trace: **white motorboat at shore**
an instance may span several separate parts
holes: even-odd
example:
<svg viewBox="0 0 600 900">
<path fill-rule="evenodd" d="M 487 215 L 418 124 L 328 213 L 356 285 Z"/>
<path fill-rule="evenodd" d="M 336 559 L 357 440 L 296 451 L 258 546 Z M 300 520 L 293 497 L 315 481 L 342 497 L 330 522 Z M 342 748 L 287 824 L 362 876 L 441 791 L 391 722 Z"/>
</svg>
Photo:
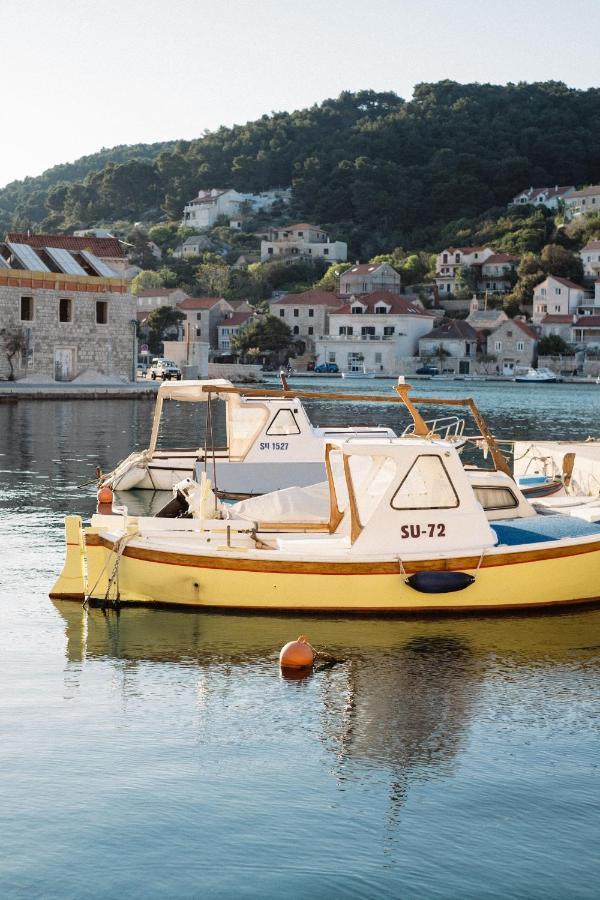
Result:
<svg viewBox="0 0 600 900">
<path fill-rule="evenodd" d="M 295 391 L 238 388 L 224 378 L 204 381 L 165 382 L 158 391 L 149 448 L 133 453 L 102 478 L 102 484 L 116 491 L 138 489 L 170 491 L 176 483 L 209 467 L 218 492 L 224 496 L 239 497 L 260 494 L 294 485 L 303 486 L 321 481 L 325 476 L 323 457 L 324 442 L 345 437 L 388 438 L 397 436 L 392 428 L 381 426 L 313 426 Z M 207 423 L 204 447 L 159 449 L 158 443 L 163 407 L 166 401 L 201 404 L 205 405 Z M 225 400 L 226 442 L 225 447 L 216 447 L 213 426 L 213 404 L 218 399 Z M 390 395 L 389 402 L 398 401 L 398 396 Z"/>
<path fill-rule="evenodd" d="M 514 382 L 521 383 L 541 384 L 544 383 L 555 383 L 562 382 L 562 378 L 551 370 L 545 367 L 537 368 L 529 367 L 525 373 L 515 375 Z"/>
</svg>

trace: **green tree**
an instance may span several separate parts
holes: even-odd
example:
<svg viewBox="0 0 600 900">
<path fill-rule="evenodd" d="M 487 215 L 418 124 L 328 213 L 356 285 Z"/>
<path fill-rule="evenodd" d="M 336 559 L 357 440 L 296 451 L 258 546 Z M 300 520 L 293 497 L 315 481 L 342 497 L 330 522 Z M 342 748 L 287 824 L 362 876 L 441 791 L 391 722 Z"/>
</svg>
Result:
<svg viewBox="0 0 600 900">
<path fill-rule="evenodd" d="M 538 344 L 538 354 L 542 356 L 553 356 L 564 355 L 568 353 L 570 348 L 563 338 L 558 335 L 549 335 L 542 338 Z"/>
<path fill-rule="evenodd" d="M 339 276 L 352 267 L 352 263 L 345 262 L 343 263 L 336 263 L 330 266 L 320 279 L 315 284 L 315 288 L 319 290 L 326 291 L 337 292 L 339 288 Z"/>
<path fill-rule="evenodd" d="M 16 327 L 10 327 L 2 330 L 2 342 L 4 351 L 10 368 L 9 381 L 15 381 L 13 359 L 18 354 L 23 353 L 27 346 L 27 339 L 23 329 Z"/>
<path fill-rule="evenodd" d="M 180 311 L 169 306 L 161 306 L 151 311 L 147 317 L 148 337 L 148 345 L 151 352 L 156 354 L 162 351 L 162 342 L 170 336 L 175 336 L 180 322 L 185 319 L 185 315 Z"/>
<path fill-rule="evenodd" d="M 162 287 L 165 283 L 159 273 L 151 270 L 141 270 L 133 279 L 131 283 L 131 290 L 135 297 L 141 292 L 149 289 Z"/>
<path fill-rule="evenodd" d="M 580 257 L 567 249 L 557 244 L 547 244 L 542 250 L 540 259 L 542 267 L 547 274 L 565 278 L 580 284 L 583 278 L 583 265 Z"/>
<path fill-rule="evenodd" d="M 255 356 L 259 354 L 268 354 L 279 360 L 284 355 L 288 356 L 295 355 L 295 348 L 291 330 L 287 324 L 279 318 L 271 315 L 252 318 L 232 339 L 232 348 L 244 358 Z"/>
</svg>

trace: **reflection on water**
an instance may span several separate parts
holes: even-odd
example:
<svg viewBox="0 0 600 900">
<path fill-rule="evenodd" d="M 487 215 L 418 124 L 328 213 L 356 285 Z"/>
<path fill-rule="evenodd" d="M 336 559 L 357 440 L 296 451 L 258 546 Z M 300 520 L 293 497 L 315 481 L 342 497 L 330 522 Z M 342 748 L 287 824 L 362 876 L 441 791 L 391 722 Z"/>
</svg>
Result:
<svg viewBox="0 0 600 900">
<path fill-rule="evenodd" d="M 488 897 L 593 897 L 597 886 L 598 671 L 600 663 L 600 609 L 548 615 L 417 620 L 296 617 L 127 609 L 118 614 L 47 599 L 47 590 L 62 561 L 62 515 L 69 510 L 89 514 L 94 506 L 93 486 L 85 486 L 99 463 L 106 469 L 148 440 L 150 407 L 145 400 L 0 405 L 0 539 L 5 548 L 0 588 L 0 823 L 2 896 L 87 897 Z M 598 420 L 567 412 L 574 391 L 563 385 L 533 402 L 530 390 L 511 421 L 505 394 L 494 384 L 476 398 L 514 429 L 560 422 L 561 433 L 528 436 L 585 436 Z M 276 662 L 281 645 L 305 632 L 320 652 L 314 672 L 301 682 L 282 679 Z M 391 423 L 394 410 L 364 407 L 360 420 Z M 586 389 L 578 406 L 597 416 L 599 393 Z M 187 421 L 176 441 L 188 439 L 201 423 Z M 154 498 L 146 491 L 137 494 L 140 511 Z M 310 414 L 318 421 L 323 406 L 313 403 Z"/>
</svg>

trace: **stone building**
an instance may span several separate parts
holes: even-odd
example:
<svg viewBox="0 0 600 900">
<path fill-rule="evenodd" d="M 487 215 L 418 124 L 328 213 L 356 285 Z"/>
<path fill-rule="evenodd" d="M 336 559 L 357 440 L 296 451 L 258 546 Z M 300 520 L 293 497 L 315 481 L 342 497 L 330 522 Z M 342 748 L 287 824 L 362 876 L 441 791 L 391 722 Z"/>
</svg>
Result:
<svg viewBox="0 0 600 900">
<path fill-rule="evenodd" d="M 23 344 L 12 360 L 15 379 L 39 377 L 43 380 L 70 381 L 87 372 L 127 380 L 132 380 L 136 360 L 135 299 L 129 291 L 127 282 L 123 278 L 72 274 L 11 268 L 3 255 L 0 262 L 0 377 L 7 378 L 11 370 L 6 353 L 6 343 L 11 336 L 18 336 Z"/>
<path fill-rule="evenodd" d="M 538 337 L 531 327 L 522 318 L 515 318 L 504 321 L 487 339 L 487 353 L 496 357 L 498 374 L 513 375 L 518 367 L 531 367 L 536 362 Z"/>
<path fill-rule="evenodd" d="M 290 328 L 295 339 L 302 339 L 306 347 L 306 352 L 310 353 L 314 352 L 317 337 L 328 333 L 329 316 L 341 306 L 343 301 L 331 292 L 315 290 L 310 290 L 297 294 L 290 294 L 269 302 L 269 308 L 271 315 L 283 319 Z"/>
<path fill-rule="evenodd" d="M 186 297 L 183 301 L 177 304 L 177 308 L 185 315 L 184 325 L 190 330 L 190 340 L 201 341 L 209 344 L 211 350 L 216 350 L 218 346 L 218 324 L 225 318 L 234 312 L 233 308 L 224 298 L 210 297 Z"/>
</svg>

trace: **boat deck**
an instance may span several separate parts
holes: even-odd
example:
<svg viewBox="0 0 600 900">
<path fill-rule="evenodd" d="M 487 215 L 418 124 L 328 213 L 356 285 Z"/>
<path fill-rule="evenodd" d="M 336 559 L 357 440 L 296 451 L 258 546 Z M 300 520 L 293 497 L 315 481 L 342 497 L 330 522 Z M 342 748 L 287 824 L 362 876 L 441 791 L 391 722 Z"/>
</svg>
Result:
<svg viewBox="0 0 600 900">
<path fill-rule="evenodd" d="M 501 545 L 514 546 L 524 544 L 539 543 L 567 538 L 592 537 L 600 537 L 600 524 L 592 523 L 576 517 L 557 514 L 498 521 L 490 521 L 490 525 L 496 534 L 498 539 L 497 546 Z"/>
</svg>

